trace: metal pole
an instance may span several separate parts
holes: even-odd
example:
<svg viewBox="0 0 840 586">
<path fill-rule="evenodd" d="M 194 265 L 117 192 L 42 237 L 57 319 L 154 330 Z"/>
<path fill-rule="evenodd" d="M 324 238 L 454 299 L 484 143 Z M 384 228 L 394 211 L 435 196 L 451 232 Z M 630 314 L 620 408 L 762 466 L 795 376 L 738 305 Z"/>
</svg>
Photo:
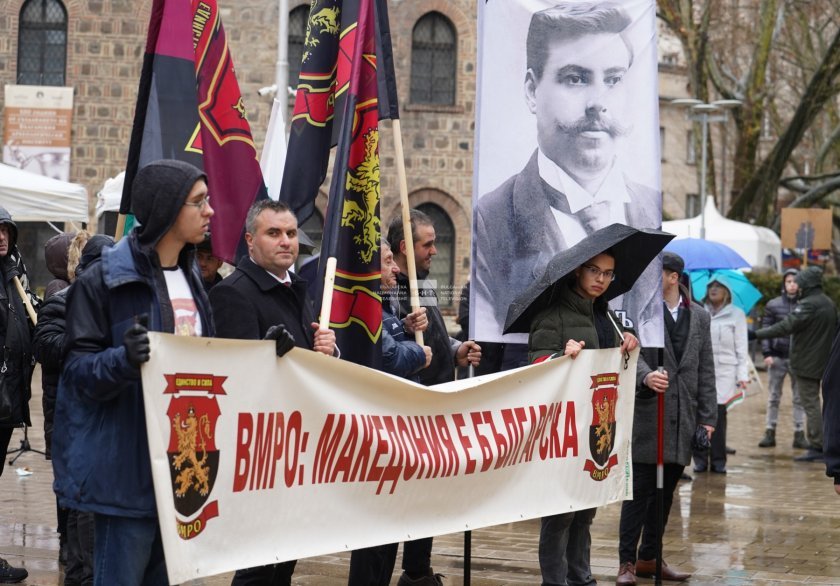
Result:
<svg viewBox="0 0 840 586">
<path fill-rule="evenodd" d="M 289 82 L 288 43 L 289 15 L 289 0 L 280 0 L 278 5 L 279 11 L 278 45 L 275 80 L 276 86 L 275 98 L 279 99 L 285 99 Z"/>
<path fill-rule="evenodd" d="M 656 586 L 662 586 L 662 547 L 664 523 L 664 427 L 665 401 L 665 393 L 657 393 L 657 452 L 655 505 L 656 509 L 656 549 L 655 582 Z M 664 372 L 664 348 L 658 348 L 657 371 Z"/>
<path fill-rule="evenodd" d="M 701 115 L 702 132 L 701 163 L 700 199 L 701 211 L 701 218 L 700 239 L 706 240 L 705 221 L 706 193 L 707 158 L 708 122 L 708 114 L 704 112 Z"/>
</svg>

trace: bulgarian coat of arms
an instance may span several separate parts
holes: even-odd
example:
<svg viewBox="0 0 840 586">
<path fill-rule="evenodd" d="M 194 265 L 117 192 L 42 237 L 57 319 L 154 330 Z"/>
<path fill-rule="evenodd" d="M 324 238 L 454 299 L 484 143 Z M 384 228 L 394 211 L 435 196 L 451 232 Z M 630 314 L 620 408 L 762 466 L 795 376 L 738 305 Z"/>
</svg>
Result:
<svg viewBox="0 0 840 586">
<path fill-rule="evenodd" d="M 218 501 L 209 501 L 218 470 L 219 452 L 215 442 L 215 432 L 216 424 L 221 413 L 216 396 L 225 394 L 222 385 L 226 377 L 218 377 L 207 374 L 179 374 L 165 375 L 168 384 L 164 393 L 172 395 L 167 411 L 170 422 L 170 439 L 167 451 L 172 485 L 172 492 L 177 519 L 179 536 L 183 539 L 190 539 L 203 532 L 209 520 L 219 515 Z"/>
</svg>

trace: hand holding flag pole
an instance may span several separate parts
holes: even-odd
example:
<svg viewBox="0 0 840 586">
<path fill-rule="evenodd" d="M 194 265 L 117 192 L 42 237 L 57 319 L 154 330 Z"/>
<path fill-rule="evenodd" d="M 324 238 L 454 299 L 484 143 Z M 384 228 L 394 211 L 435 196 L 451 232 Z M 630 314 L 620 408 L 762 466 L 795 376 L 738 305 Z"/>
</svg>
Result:
<svg viewBox="0 0 840 586">
<path fill-rule="evenodd" d="M 395 118 L 392 122 L 394 135 L 399 188 L 403 227 L 403 236 L 406 247 L 406 255 L 409 285 L 410 301 L 412 311 L 417 311 L 420 306 L 415 258 L 413 252 L 413 241 L 410 218 L 410 206 L 408 198 L 408 192 L 400 120 Z M 423 333 L 415 329 L 415 342 L 422 347 L 424 343 Z"/>
<path fill-rule="evenodd" d="M 337 258 L 331 255 L 326 262 L 326 267 L 319 323 L 319 330 L 328 330 L 330 325 L 331 308 L 333 297 L 333 293 L 337 263 Z"/>
</svg>

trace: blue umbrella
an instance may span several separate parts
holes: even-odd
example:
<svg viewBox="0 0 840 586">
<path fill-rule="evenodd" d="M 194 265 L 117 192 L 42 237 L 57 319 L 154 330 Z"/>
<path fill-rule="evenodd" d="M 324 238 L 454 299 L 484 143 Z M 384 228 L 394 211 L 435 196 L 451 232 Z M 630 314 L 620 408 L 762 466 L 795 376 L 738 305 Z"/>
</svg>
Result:
<svg viewBox="0 0 840 586">
<path fill-rule="evenodd" d="M 750 268 L 750 264 L 734 250 L 727 245 L 708 240 L 691 238 L 672 240 L 664 249 L 679 255 L 685 261 L 685 270 L 689 271 L 705 269 L 704 270 Z"/>
<path fill-rule="evenodd" d="M 721 283 L 730 291 L 733 304 L 748 314 L 753 307 L 762 296 L 761 292 L 751 283 L 743 273 L 735 270 L 717 270 L 713 271 L 701 270 L 690 272 L 690 276 L 693 295 L 700 300 L 705 297 L 708 285 L 714 281 Z"/>
</svg>

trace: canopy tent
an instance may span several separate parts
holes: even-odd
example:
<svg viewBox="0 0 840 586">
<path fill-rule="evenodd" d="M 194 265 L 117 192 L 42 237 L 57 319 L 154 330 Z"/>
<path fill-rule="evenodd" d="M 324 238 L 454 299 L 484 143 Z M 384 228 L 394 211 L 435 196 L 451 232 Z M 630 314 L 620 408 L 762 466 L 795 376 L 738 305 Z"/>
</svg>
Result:
<svg viewBox="0 0 840 586">
<path fill-rule="evenodd" d="M 89 221 L 87 192 L 84 186 L 65 182 L 25 171 L 5 164 L 0 164 L 0 205 L 7 209 L 15 221 L 26 221 L 62 223 L 69 221 L 82 223 Z"/>
<path fill-rule="evenodd" d="M 708 196 L 705 208 L 705 235 L 708 240 L 725 244 L 737 252 L 755 268 L 761 267 L 770 268 L 778 271 L 781 267 L 781 242 L 779 236 L 770 229 L 728 219 L 721 215 L 715 206 L 713 197 Z M 676 235 L 677 239 L 686 238 L 700 238 L 701 215 L 688 219 L 663 222 L 662 230 Z"/>
<path fill-rule="evenodd" d="M 121 171 L 117 176 L 107 179 L 103 187 L 97 195 L 96 210 L 96 214 L 97 218 L 101 217 L 104 212 L 119 212 L 124 182 L 125 172 Z"/>
</svg>

